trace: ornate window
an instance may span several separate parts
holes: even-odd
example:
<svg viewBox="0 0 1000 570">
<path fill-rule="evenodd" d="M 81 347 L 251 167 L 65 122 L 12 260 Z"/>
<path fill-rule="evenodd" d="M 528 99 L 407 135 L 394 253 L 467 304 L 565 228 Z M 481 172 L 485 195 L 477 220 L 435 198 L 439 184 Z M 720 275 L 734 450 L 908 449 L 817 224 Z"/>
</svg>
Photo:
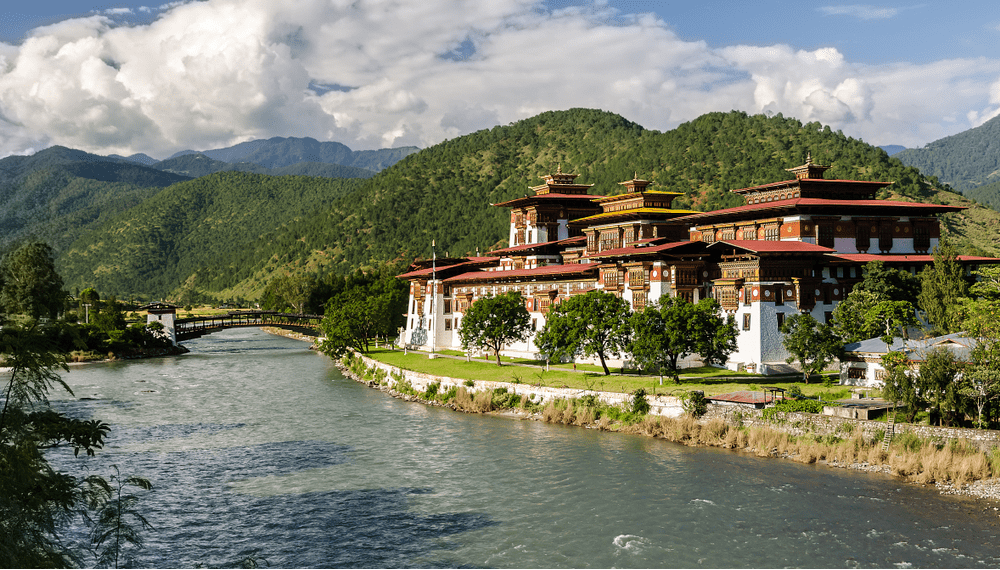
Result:
<svg viewBox="0 0 1000 570">
<path fill-rule="evenodd" d="M 765 227 L 765 241 L 780 241 L 780 227 L 777 225 L 770 225 Z"/>
<path fill-rule="evenodd" d="M 743 331 L 747 331 L 751 330 L 751 313 L 745 313 L 743 316 Z"/>
<path fill-rule="evenodd" d="M 856 247 L 858 251 L 865 252 L 870 248 L 870 231 L 869 226 L 863 225 L 856 225 Z"/>
<path fill-rule="evenodd" d="M 646 305 L 647 299 L 647 295 L 645 291 L 634 291 L 632 295 L 632 299 L 633 311 L 639 311 L 643 309 Z"/>
<path fill-rule="evenodd" d="M 756 228 L 752 227 L 746 227 L 742 230 L 740 239 L 745 240 L 757 240 L 757 232 Z"/>
<path fill-rule="evenodd" d="M 834 236 L 834 227 L 830 224 L 821 224 L 816 226 L 817 238 L 817 244 L 824 247 L 834 248 L 835 241 Z"/>
<path fill-rule="evenodd" d="M 913 229 L 914 234 L 913 243 L 915 251 L 925 252 L 930 249 L 930 235 L 929 228 L 925 226 L 915 226 Z"/>
<path fill-rule="evenodd" d="M 893 226 L 889 223 L 883 223 L 879 229 L 879 249 L 884 252 L 887 252 L 891 250 L 893 246 Z"/>
<path fill-rule="evenodd" d="M 627 244 L 635 241 L 635 232 L 634 228 L 628 228 L 624 230 L 624 235 L 623 244 Z"/>
</svg>

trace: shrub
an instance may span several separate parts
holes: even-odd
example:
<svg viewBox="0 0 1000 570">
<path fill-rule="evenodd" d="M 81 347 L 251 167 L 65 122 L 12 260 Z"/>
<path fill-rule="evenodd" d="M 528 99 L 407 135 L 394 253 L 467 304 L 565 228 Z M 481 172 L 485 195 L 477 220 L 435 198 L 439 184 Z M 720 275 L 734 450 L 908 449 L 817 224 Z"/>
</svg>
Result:
<svg viewBox="0 0 1000 570">
<path fill-rule="evenodd" d="M 800 399 L 804 397 L 804 395 L 799 385 L 793 385 L 788 391 L 788 397 L 796 399 Z"/>
<path fill-rule="evenodd" d="M 469 379 L 468 379 L 464 381 L 464 385 L 467 387 L 473 387 L 475 386 L 475 382 L 473 380 Z"/>
<path fill-rule="evenodd" d="M 424 393 L 420 396 L 426 400 L 433 400 L 437 395 L 440 388 L 440 382 L 429 383 Z"/>
<path fill-rule="evenodd" d="M 640 416 L 648 414 L 651 408 L 646 396 L 646 392 L 644 388 L 639 388 L 632 393 L 629 410 L 629 413 L 635 414 Z"/>
<path fill-rule="evenodd" d="M 685 393 L 682 397 L 682 406 L 685 412 L 692 417 L 699 418 L 707 413 L 708 403 L 703 391 L 695 390 Z"/>
<path fill-rule="evenodd" d="M 823 404 L 816 400 L 806 400 L 783 400 L 776 403 L 771 409 L 783 412 L 795 412 L 818 413 L 822 412 Z"/>
</svg>

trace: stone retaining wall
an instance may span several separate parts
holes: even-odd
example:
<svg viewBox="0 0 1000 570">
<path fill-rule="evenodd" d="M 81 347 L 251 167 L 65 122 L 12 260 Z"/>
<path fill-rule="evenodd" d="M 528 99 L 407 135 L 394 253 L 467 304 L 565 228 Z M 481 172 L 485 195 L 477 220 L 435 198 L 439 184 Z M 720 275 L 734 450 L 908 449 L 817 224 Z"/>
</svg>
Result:
<svg viewBox="0 0 1000 570">
<path fill-rule="evenodd" d="M 586 395 L 595 395 L 600 402 L 619 407 L 632 397 L 628 394 L 579 389 L 558 388 L 519 383 L 473 380 L 474 385 L 466 388 L 471 391 L 492 390 L 496 388 L 503 388 L 522 396 L 527 395 L 534 401 L 543 403 L 559 399 L 580 398 Z M 451 387 L 466 387 L 466 379 L 437 376 L 403 369 L 377 361 L 363 355 L 356 354 L 355 357 L 361 359 L 368 368 L 375 367 L 382 370 L 387 374 L 390 387 L 396 383 L 393 374 L 399 374 L 418 391 L 425 391 L 431 383 L 440 383 L 440 391 L 446 391 Z M 683 413 L 682 402 L 676 397 L 659 395 L 655 396 L 649 395 L 647 399 L 651 406 L 651 413 L 667 417 L 680 417 Z"/>
<path fill-rule="evenodd" d="M 879 421 L 858 420 L 818 414 L 791 412 L 784 413 L 784 422 L 765 421 L 762 416 L 763 410 L 743 406 L 723 405 L 710 403 L 702 422 L 721 417 L 730 425 L 742 424 L 748 426 L 766 427 L 796 435 L 830 435 L 843 436 L 859 425 L 866 437 L 873 438 L 883 435 L 887 424 Z M 534 401 L 544 403 L 553 400 L 579 398 L 593 393 L 602 403 L 614 406 L 629 405 L 630 394 L 590 390 L 548 387 L 531 384 L 474 380 L 471 387 L 466 386 L 466 379 L 438 376 L 402 369 L 356 353 L 369 369 L 373 367 L 384 370 L 391 388 L 395 383 L 394 374 L 400 375 L 418 391 L 425 391 L 431 383 L 440 383 L 440 391 L 446 391 L 451 387 L 467 387 L 471 392 L 503 388 L 522 396 L 527 395 Z M 964 439 L 985 451 L 1000 444 L 1000 431 L 904 424 L 896 424 L 894 430 L 895 435 L 910 432 L 922 438 L 943 442 Z M 651 414 L 674 418 L 684 415 L 682 400 L 676 397 L 650 394 L 647 398 L 651 406 Z"/>
</svg>

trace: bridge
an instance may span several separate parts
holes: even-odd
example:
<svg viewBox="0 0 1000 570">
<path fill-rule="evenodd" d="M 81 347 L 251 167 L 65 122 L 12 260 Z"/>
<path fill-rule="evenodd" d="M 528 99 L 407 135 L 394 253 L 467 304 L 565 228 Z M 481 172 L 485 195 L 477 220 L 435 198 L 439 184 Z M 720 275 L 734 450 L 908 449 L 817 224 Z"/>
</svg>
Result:
<svg viewBox="0 0 1000 570">
<path fill-rule="evenodd" d="M 319 325 L 324 315 L 284 313 L 272 311 L 250 310 L 252 311 L 232 311 L 226 314 L 181 318 L 174 320 L 176 338 L 177 342 L 198 338 L 204 335 L 230 328 L 267 326 L 281 328 L 309 335 L 319 336 Z"/>
</svg>

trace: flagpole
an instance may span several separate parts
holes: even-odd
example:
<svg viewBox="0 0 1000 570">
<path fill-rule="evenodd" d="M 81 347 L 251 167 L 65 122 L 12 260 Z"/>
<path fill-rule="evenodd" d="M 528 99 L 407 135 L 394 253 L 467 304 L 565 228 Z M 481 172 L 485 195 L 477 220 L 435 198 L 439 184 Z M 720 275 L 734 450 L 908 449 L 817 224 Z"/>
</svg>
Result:
<svg viewBox="0 0 1000 570">
<path fill-rule="evenodd" d="M 436 342 L 436 329 L 438 325 L 436 315 L 436 291 L 437 287 L 436 278 L 436 240 L 432 240 L 432 269 L 431 292 L 431 301 L 430 305 L 431 311 L 431 317 L 430 321 L 434 329 L 429 331 L 430 337 L 430 349 L 431 353 L 430 357 L 433 359 Z"/>
</svg>

